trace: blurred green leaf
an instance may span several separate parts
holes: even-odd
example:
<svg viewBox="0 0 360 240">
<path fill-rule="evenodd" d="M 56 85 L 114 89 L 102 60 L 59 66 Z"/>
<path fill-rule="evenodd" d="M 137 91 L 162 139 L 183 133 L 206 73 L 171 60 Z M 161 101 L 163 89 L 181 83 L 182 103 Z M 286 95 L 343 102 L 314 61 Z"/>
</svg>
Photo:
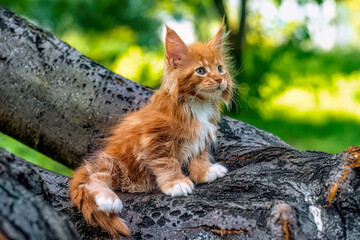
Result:
<svg viewBox="0 0 360 240">
<path fill-rule="evenodd" d="M 3 148 L 19 157 L 20 157 L 44 168 L 67 176 L 72 176 L 73 172 L 72 170 L 61 164 L 42 154 L 25 145 L 14 139 L 0 132 L 0 148 Z"/>
</svg>

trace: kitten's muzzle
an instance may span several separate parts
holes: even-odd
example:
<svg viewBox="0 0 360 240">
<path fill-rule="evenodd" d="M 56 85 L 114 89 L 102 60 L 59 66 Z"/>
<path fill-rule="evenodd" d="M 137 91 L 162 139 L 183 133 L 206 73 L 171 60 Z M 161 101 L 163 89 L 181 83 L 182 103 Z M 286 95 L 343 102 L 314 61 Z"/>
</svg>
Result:
<svg viewBox="0 0 360 240">
<path fill-rule="evenodd" d="M 219 83 L 219 89 L 223 91 L 227 88 L 227 82 L 225 81 L 221 81 L 223 82 Z"/>
<path fill-rule="evenodd" d="M 216 78 L 218 79 L 214 79 L 217 83 L 221 84 L 223 80 L 223 78 Z"/>
</svg>

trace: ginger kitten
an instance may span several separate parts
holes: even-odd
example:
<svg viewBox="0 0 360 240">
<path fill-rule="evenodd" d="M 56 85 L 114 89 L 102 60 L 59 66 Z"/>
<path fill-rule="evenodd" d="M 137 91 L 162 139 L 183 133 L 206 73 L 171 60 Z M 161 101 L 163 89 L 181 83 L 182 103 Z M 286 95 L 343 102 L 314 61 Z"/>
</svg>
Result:
<svg viewBox="0 0 360 240">
<path fill-rule="evenodd" d="M 187 46 L 173 30 L 167 26 L 165 63 L 162 85 L 151 98 L 150 103 L 140 110 L 127 115 L 114 129 L 111 136 L 105 140 L 105 144 L 103 148 L 85 161 L 83 165 L 76 170 L 70 184 L 70 194 L 71 200 L 83 214 L 86 221 L 91 224 L 100 227 L 114 235 L 119 234 L 130 235 L 130 231 L 117 214 L 122 210 L 123 206 L 121 201 L 113 190 L 118 190 L 130 192 L 148 192 L 158 188 L 164 193 L 173 197 L 180 196 L 186 196 L 191 193 L 194 188 L 193 182 L 198 183 L 211 182 L 227 173 L 227 169 L 218 163 L 210 163 L 208 148 L 216 139 L 217 124 L 220 117 L 220 104 L 227 104 L 231 99 L 233 83 L 225 62 L 222 46 L 224 35 L 223 25 L 214 38 L 208 44 L 198 43 Z M 183 165 L 189 169 L 189 177 L 182 173 Z"/>
</svg>

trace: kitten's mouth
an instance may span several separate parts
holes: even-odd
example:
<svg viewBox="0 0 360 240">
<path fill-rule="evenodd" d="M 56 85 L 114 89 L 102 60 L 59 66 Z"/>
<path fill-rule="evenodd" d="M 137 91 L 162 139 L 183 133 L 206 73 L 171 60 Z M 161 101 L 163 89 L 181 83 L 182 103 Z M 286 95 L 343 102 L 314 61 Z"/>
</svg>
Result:
<svg viewBox="0 0 360 240">
<path fill-rule="evenodd" d="M 217 86 L 211 89 L 205 89 L 201 92 L 203 92 L 202 96 L 206 98 L 215 99 L 219 98 L 223 92 L 224 91 L 221 87 L 220 85 L 218 86 Z"/>
<path fill-rule="evenodd" d="M 215 91 L 219 91 L 223 92 L 226 88 L 226 86 L 223 86 L 219 84 L 216 88 Z"/>
<path fill-rule="evenodd" d="M 214 91 L 212 92 L 220 90 L 221 92 L 222 88 L 220 84 L 219 84 L 215 86 L 209 91 Z"/>
<path fill-rule="evenodd" d="M 218 86 L 210 89 L 204 89 L 203 91 L 207 93 L 214 93 L 220 91 L 222 91 L 220 87 Z"/>
<path fill-rule="evenodd" d="M 201 89 L 199 92 L 201 92 L 200 94 L 207 98 L 209 97 L 212 98 L 220 96 L 224 91 L 227 88 L 219 84 L 218 85 L 206 88 Z"/>
</svg>

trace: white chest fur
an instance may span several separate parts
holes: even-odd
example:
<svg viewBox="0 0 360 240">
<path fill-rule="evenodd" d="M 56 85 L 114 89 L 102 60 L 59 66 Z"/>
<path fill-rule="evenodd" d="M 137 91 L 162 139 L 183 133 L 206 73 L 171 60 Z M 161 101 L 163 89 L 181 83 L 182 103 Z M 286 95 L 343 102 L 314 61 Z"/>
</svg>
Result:
<svg viewBox="0 0 360 240">
<path fill-rule="evenodd" d="M 196 157 L 201 153 L 205 151 L 207 145 L 215 142 L 216 138 L 216 127 L 212 122 L 211 124 L 211 119 L 215 118 L 217 113 L 213 106 L 209 103 L 193 103 L 195 104 L 188 105 L 188 107 L 195 120 L 197 120 L 200 126 L 194 131 L 195 138 L 185 144 L 182 151 L 183 155 L 183 160 L 187 161 L 190 158 Z"/>
</svg>

